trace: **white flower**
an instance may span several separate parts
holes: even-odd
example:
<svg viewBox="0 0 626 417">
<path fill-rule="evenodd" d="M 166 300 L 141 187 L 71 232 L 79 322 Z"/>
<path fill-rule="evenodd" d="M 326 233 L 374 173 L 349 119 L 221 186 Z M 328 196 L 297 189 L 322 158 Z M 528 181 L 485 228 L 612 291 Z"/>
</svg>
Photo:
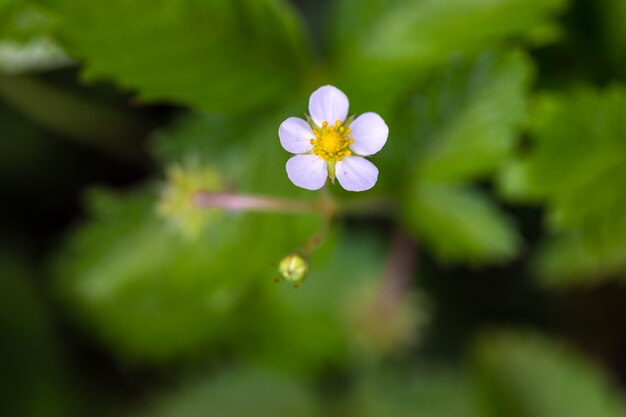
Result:
<svg viewBox="0 0 626 417">
<path fill-rule="evenodd" d="M 371 189 L 378 180 L 378 168 L 364 157 L 379 152 L 386 142 L 389 130 L 382 118 L 376 113 L 365 113 L 356 118 L 352 117 L 348 118 L 349 102 L 345 94 L 334 86 L 323 86 L 311 94 L 309 102 L 310 116 L 307 121 L 296 117 L 290 117 L 281 124 L 278 131 L 281 144 L 285 150 L 296 155 L 289 159 L 286 165 L 288 177 L 296 186 L 311 190 L 317 190 L 323 187 L 329 176 L 333 182 L 336 177 L 342 187 L 349 191 L 363 191 Z"/>
</svg>

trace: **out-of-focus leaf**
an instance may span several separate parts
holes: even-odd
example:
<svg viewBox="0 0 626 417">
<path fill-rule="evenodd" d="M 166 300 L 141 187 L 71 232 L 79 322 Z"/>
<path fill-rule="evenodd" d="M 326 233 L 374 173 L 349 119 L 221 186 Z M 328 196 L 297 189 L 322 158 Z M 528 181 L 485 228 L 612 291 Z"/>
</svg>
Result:
<svg viewBox="0 0 626 417">
<path fill-rule="evenodd" d="M 311 258 L 311 273 L 301 288 L 295 289 L 286 283 L 278 294 L 268 300 L 267 308 L 248 329 L 247 343 L 243 353 L 248 360 L 287 372 L 301 374 L 316 372 L 329 366 L 341 366 L 351 352 L 349 343 L 361 329 L 354 328 L 348 315 L 363 287 L 377 285 L 382 275 L 385 262 L 385 251 L 380 242 L 373 234 L 356 234 L 343 232 L 325 242 L 320 254 Z"/>
<path fill-rule="evenodd" d="M 45 37 L 35 38 L 24 44 L 13 41 L 0 41 L 0 71 L 10 74 L 18 74 L 28 72 L 35 72 L 56 69 L 66 66 L 72 63 L 72 62 L 63 51 L 49 39 Z"/>
<path fill-rule="evenodd" d="M 520 243 L 513 225 L 487 197 L 466 183 L 472 180 L 489 178 L 510 156 L 513 151 L 517 136 L 526 118 L 526 94 L 531 76 L 531 70 L 527 58 L 519 52 L 488 51 L 472 61 L 452 63 L 445 76 L 430 81 L 424 92 L 415 95 L 399 112 L 399 131 L 392 136 L 397 145 L 380 156 L 388 169 L 388 182 L 407 183 L 407 205 L 404 209 L 405 218 L 418 237 L 434 250 L 439 257 L 448 261 L 466 261 L 477 263 L 506 260 L 515 255 Z"/>
<path fill-rule="evenodd" d="M 495 206 L 486 195 L 473 187 L 421 182 L 411 191 L 405 217 L 412 230 L 444 261 L 466 261 L 472 263 L 479 263 L 504 261 L 515 255 L 520 245 L 519 237 L 511 220 Z"/>
<path fill-rule="evenodd" d="M 626 258 L 626 241 L 622 235 L 607 231 L 603 244 L 594 244 L 590 242 L 581 234 L 575 232 L 554 237 L 550 239 L 541 246 L 537 257 L 534 262 L 535 267 L 541 272 L 542 282 L 548 285 L 565 285 L 578 283 L 585 284 L 591 284 L 603 281 L 611 277 L 623 275 Z"/>
<path fill-rule="evenodd" d="M 92 197 L 91 222 L 80 229 L 73 237 L 64 252 L 59 270 L 61 291 L 80 313 L 80 317 L 114 349 L 131 358 L 147 360 L 160 360 L 192 353 L 224 342 L 225 335 L 236 332 L 236 327 L 245 323 L 247 309 L 255 300 L 266 283 L 271 284 L 274 273 L 272 262 L 289 252 L 309 236 L 307 232 L 318 222 L 305 216 L 289 217 L 268 214 L 226 215 L 216 221 L 196 240 L 185 239 L 155 214 L 155 197 L 150 192 L 134 196 L 114 197 L 100 194 Z"/>
<path fill-rule="evenodd" d="M 134 118 L 125 112 L 110 105 L 89 100 L 80 95 L 39 80 L 34 77 L 22 75 L 12 76 L 0 74 L 0 97 L 16 108 L 22 111 L 26 116 L 51 130 L 86 146 L 114 155 L 121 159 L 134 160 L 138 159 L 138 151 L 128 144 L 145 134 L 146 128 L 146 123 L 138 118 Z"/>
<path fill-rule="evenodd" d="M 170 101 L 216 112 L 232 112 L 254 109 L 279 99 L 293 89 L 307 60 L 308 48 L 299 20 L 287 2 L 280 0 L 208 1 L 188 0 L 97 0 L 93 1 L 71 0 L 39 0 L 57 20 L 58 38 L 71 54 L 85 61 L 85 76 L 89 79 L 112 79 L 127 88 L 138 91 L 140 97 L 145 100 Z"/>
<path fill-rule="evenodd" d="M 626 2 L 619 0 L 601 0 L 593 3 L 598 6 L 598 12 L 600 19 L 599 24 L 611 63 L 621 72 L 622 77 L 626 77 L 626 55 L 624 51 L 626 50 L 626 28 L 623 23 L 626 18 Z"/>
<path fill-rule="evenodd" d="M 92 200 L 91 220 L 73 236 L 61 259 L 61 288 L 81 313 L 81 318 L 90 325 L 115 349 L 128 356 L 149 360 L 167 359 L 214 347 L 237 333 L 238 326 L 245 325 L 253 317 L 246 313 L 259 301 L 268 285 L 272 285 L 276 269 L 271 265 L 295 249 L 314 233 L 320 222 L 318 216 L 302 214 L 291 215 L 262 213 L 219 214 L 196 240 L 184 239 L 163 220 L 155 215 L 156 198 L 150 191 L 124 197 L 112 197 L 101 194 Z M 201 161 L 214 167 L 223 179 L 223 186 L 232 190 L 258 193 L 272 190 L 279 194 L 291 186 L 283 171 L 284 157 L 279 145 L 267 145 L 267 137 L 276 137 L 275 126 L 267 124 L 251 125 L 249 133 L 237 144 L 233 137 L 217 138 L 212 117 L 195 119 L 189 118 L 177 128 L 163 135 L 164 140 L 190 142 L 189 135 L 212 144 L 204 148 L 209 152 L 196 155 Z"/>
<path fill-rule="evenodd" d="M 11 4 L 14 0 L 0 0 L 0 10 L 1 10 L 5 7 Z"/>
<path fill-rule="evenodd" d="M 0 367 L 3 373 L 0 382 L 0 415 L 12 416 L 35 417 L 43 415 L 54 417 L 63 417 L 76 415 L 81 401 L 77 401 L 76 388 L 64 367 L 64 362 L 45 306 L 33 283 L 33 271 L 26 265 L 26 260 L 12 249 L 8 250 L 4 245 L 0 248 L 0 267 L 3 271 L 0 276 Z"/>
<path fill-rule="evenodd" d="M 43 13 L 33 2 L 26 0 L 0 0 L 0 40 L 5 41 L 12 41 L 21 44 L 27 43 L 35 38 L 43 38 L 47 36 L 52 29 L 53 25 L 52 19 Z"/>
<path fill-rule="evenodd" d="M 290 110 L 286 112 L 280 112 L 242 118 L 238 116 L 225 116 L 209 114 L 195 115 L 181 118 L 172 129 L 164 130 L 156 135 L 153 148 L 157 158 L 165 164 L 178 163 L 195 158 L 219 168 L 225 179 L 227 187 L 230 191 L 294 197 L 316 198 L 315 194 L 294 186 L 289 180 L 285 171 L 285 165 L 290 155 L 280 145 L 277 133 L 278 127 L 287 114 L 295 114 Z"/>
<path fill-rule="evenodd" d="M 447 59 L 450 53 L 484 47 L 484 43 L 494 39 L 522 34 L 547 21 L 567 3 L 563 0 L 534 1 L 520 0 L 396 0 L 391 1 L 379 0 L 371 0 L 356 2 L 352 0 L 341 0 L 335 16 L 338 46 L 345 51 L 359 52 L 365 56 L 379 58 L 382 62 L 419 63 L 430 63 Z"/>
<path fill-rule="evenodd" d="M 528 173 L 529 166 L 526 160 L 522 157 L 518 155 L 513 155 L 501 168 L 496 177 L 496 183 L 499 195 L 508 201 L 529 201 L 541 202 L 541 196 L 533 195 L 533 190 L 529 183 L 530 179 Z"/>
<path fill-rule="evenodd" d="M 414 167 L 414 175 L 422 179 L 442 181 L 464 181 L 485 177 L 498 169 L 513 151 L 519 131 L 526 119 L 526 96 L 531 78 L 531 66 L 527 57 L 520 52 L 487 51 L 474 60 L 453 61 L 444 73 L 424 83 L 425 87 L 399 108 L 402 130 L 393 134 L 394 147 L 382 154 L 382 158 L 411 158 L 409 166 Z"/>
<path fill-rule="evenodd" d="M 431 417 L 478 417 L 472 394 L 471 386 L 465 375 L 448 371 L 433 369 L 415 369 L 412 376 L 387 372 L 370 374 L 358 385 L 354 401 L 354 415 L 361 417 L 395 416 L 400 417 L 408 416 Z"/>
<path fill-rule="evenodd" d="M 263 371 L 251 369 L 241 369 L 222 373 L 213 379 L 188 382 L 172 392 L 148 405 L 145 410 L 130 415 L 134 417 L 190 417 L 210 415 L 225 417 L 247 417 L 251 416 L 268 417 L 311 417 L 319 415 L 319 408 L 312 397 L 300 381 Z"/>
<path fill-rule="evenodd" d="M 337 2 L 333 15 L 335 58 L 336 64 L 344 74 L 347 85 L 373 102 L 405 90 L 407 84 L 418 74 L 428 68 L 446 63 L 453 55 L 475 53 L 503 39 L 535 33 L 538 27 L 545 27 L 552 17 L 566 6 L 564 0 L 368 0 L 342 0 Z"/>
<path fill-rule="evenodd" d="M 49 37 L 53 24 L 52 20 L 30 2 L 25 0 L 0 0 L 0 72 L 8 74 L 18 74 L 30 72 L 38 72 L 56 69 L 73 65 L 73 61 L 66 55 L 63 49 Z"/>
<path fill-rule="evenodd" d="M 626 415 L 623 401 L 618 396 L 617 389 L 610 384 L 602 372 L 579 356 L 564 347 L 530 334 L 497 333 L 487 335 L 480 340 L 475 351 L 475 386 L 480 397 L 484 417 L 499 417 L 503 416 L 520 417 L 622 417 Z"/>
<path fill-rule="evenodd" d="M 531 149 L 520 157 L 523 167 L 515 176 L 503 177 L 503 188 L 517 187 L 516 197 L 533 202 L 542 202 L 548 206 L 546 223 L 557 241 L 548 244 L 538 263 L 540 273 L 547 283 L 564 284 L 572 280 L 597 279 L 602 276 L 621 274 L 626 270 L 626 262 L 624 237 L 626 233 L 626 124 L 626 91 L 618 86 L 602 92 L 584 88 L 570 94 L 544 94 L 538 100 L 533 119 L 532 132 L 535 141 Z M 512 187 L 510 181 L 517 181 Z"/>
</svg>

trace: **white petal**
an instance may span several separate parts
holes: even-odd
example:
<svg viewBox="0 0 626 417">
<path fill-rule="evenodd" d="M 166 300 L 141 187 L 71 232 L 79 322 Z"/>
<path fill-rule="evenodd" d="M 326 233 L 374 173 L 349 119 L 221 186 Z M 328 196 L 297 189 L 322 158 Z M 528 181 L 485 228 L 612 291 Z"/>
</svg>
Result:
<svg viewBox="0 0 626 417">
<path fill-rule="evenodd" d="M 336 177 L 343 188 L 349 191 L 363 191 L 371 189 L 377 181 L 379 172 L 376 166 L 372 163 L 364 158 L 355 156 L 349 156 L 351 157 L 346 157 L 336 163 Z"/>
<path fill-rule="evenodd" d="M 315 136 L 309 125 L 305 120 L 295 117 L 291 117 L 287 119 L 280 125 L 278 133 L 282 147 L 289 152 L 296 154 L 307 153 L 314 147 L 309 143 Z"/>
<path fill-rule="evenodd" d="M 351 133 L 350 137 L 355 141 L 350 147 L 353 152 L 359 155 L 368 156 L 376 153 L 381 150 L 387 140 L 389 129 L 385 122 L 378 114 L 370 112 L 371 113 L 365 113 L 356 118 L 350 125 Z"/>
<path fill-rule="evenodd" d="M 339 119 L 343 124 L 348 114 L 349 104 L 347 96 L 341 91 L 335 87 L 328 85 L 319 88 L 311 94 L 309 102 L 309 113 L 314 122 L 319 126 L 325 121 L 332 125 Z"/>
<path fill-rule="evenodd" d="M 308 154 L 310 155 L 296 155 L 288 160 L 286 166 L 287 173 L 289 178 L 296 186 L 310 190 L 317 190 L 323 187 L 326 181 L 328 174 L 327 162 L 316 155 Z"/>
</svg>

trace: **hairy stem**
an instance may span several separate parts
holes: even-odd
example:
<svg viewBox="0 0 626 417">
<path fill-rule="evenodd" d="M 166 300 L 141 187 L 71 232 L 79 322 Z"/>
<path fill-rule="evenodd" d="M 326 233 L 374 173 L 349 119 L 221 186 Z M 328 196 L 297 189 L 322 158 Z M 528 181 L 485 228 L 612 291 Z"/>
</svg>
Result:
<svg viewBox="0 0 626 417">
<path fill-rule="evenodd" d="M 192 201 L 195 206 L 206 208 L 220 208 L 232 211 L 251 211 L 281 213 L 316 213 L 327 214 L 335 212 L 335 208 L 333 203 L 325 200 L 315 201 L 275 198 L 263 196 L 249 195 L 233 193 L 226 193 L 199 191 L 192 196 Z"/>
<path fill-rule="evenodd" d="M 192 195 L 192 201 L 195 206 L 205 208 L 219 208 L 232 211 L 249 211 L 283 213 L 319 213 L 330 219 L 343 215 L 360 216 L 372 216 L 391 217 L 395 212 L 395 206 L 392 201 L 386 199 L 369 197 L 338 203 L 327 193 L 323 193 L 321 198 L 317 200 L 307 200 L 276 198 L 264 196 L 233 193 L 199 191 Z"/>
</svg>

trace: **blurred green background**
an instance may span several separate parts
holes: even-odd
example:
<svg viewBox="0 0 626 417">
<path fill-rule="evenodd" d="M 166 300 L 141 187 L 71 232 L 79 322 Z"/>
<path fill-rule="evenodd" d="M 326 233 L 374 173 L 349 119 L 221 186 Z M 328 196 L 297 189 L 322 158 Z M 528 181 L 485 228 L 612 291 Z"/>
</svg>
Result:
<svg viewBox="0 0 626 417">
<path fill-rule="evenodd" d="M 626 0 L 0 0 L 0 208 L 0 416 L 110 416 L 151 417 L 246 416 L 603 417 L 626 416 L 626 163 Z M 302 190 L 290 184 L 283 167 L 289 156 L 280 146 L 276 130 L 284 118 L 305 113 L 309 94 L 323 84 L 333 84 L 349 95 L 352 113 L 379 112 L 391 129 L 386 147 L 371 159 L 381 170 L 375 189 L 355 195 L 335 186 L 325 193 Z M 333 201 L 339 212 L 330 222 L 320 214 L 237 212 L 193 207 L 190 197 L 199 189 L 308 201 Z M 281 278 L 276 268 L 282 258 L 305 247 L 315 249 L 306 255 L 310 274 L 298 289 Z"/>
</svg>

